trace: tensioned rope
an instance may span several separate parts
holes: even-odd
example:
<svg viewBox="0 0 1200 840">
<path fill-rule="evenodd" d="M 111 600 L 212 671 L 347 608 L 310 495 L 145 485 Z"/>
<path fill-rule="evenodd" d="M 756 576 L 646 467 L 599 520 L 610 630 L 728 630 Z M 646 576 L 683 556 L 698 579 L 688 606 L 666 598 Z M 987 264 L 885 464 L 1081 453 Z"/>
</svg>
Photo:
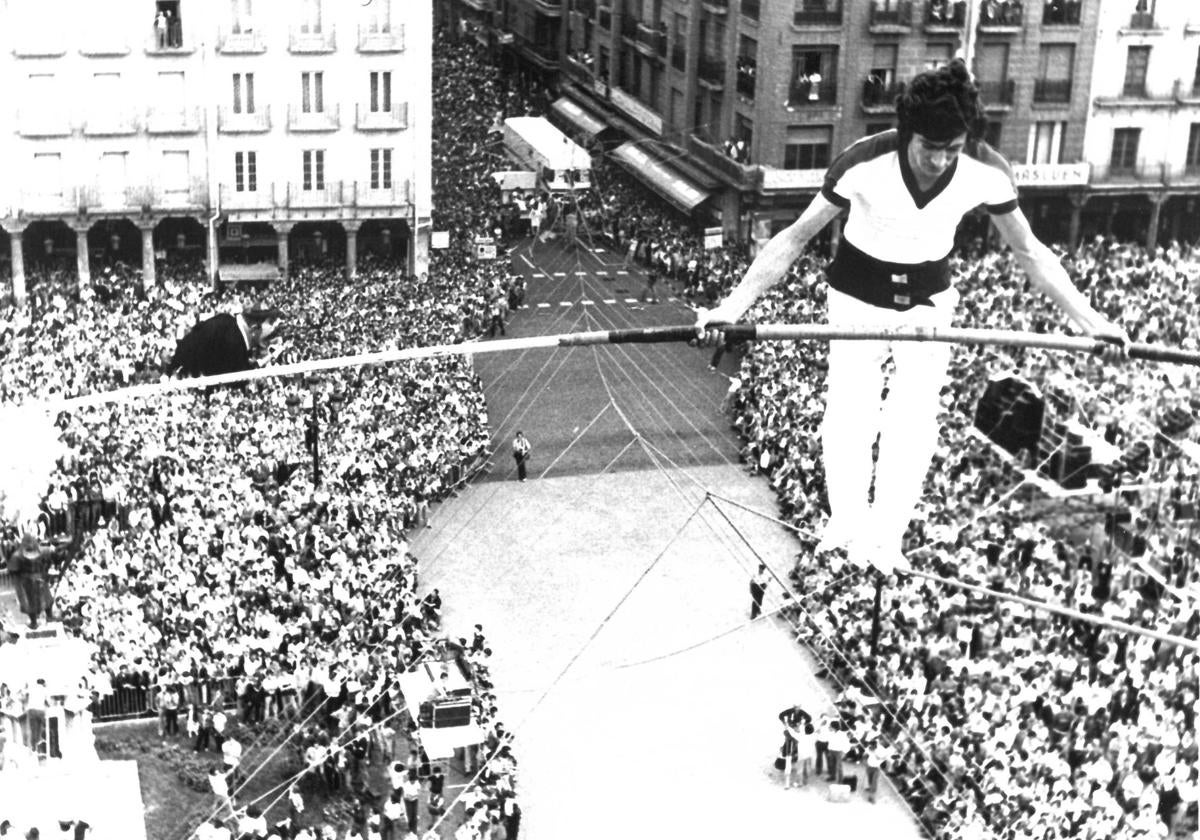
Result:
<svg viewBox="0 0 1200 840">
<path fill-rule="evenodd" d="M 171 392 L 372 365 L 453 356 L 519 351 L 537 348 L 568 347 L 610 344 L 678 342 L 696 340 L 698 330 L 693 324 L 656 327 L 591 331 L 474 342 L 403 348 L 306 361 L 209 376 L 164 381 L 79 396 L 27 402 L 24 406 L 52 411 L 68 411 L 89 406 L 126 402 Z M 1107 342 L 1097 338 L 1005 330 L 923 327 L 883 328 L 853 325 L 836 327 L 825 324 L 767 324 L 714 325 L 728 341 L 789 341 L 870 340 L 931 342 L 1035 348 L 1072 352 L 1099 353 Z M 1134 343 L 1127 348 L 1130 358 L 1200 366 L 1200 353 L 1162 345 Z"/>
</svg>

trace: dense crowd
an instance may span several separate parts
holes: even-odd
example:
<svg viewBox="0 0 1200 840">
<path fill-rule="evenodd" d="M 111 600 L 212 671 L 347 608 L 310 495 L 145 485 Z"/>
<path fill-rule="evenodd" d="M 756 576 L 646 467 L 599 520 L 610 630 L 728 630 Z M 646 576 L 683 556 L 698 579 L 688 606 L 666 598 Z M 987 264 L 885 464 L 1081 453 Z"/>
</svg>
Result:
<svg viewBox="0 0 1200 840">
<path fill-rule="evenodd" d="M 1182 821 L 1195 819 L 1198 784 L 1195 732 L 1200 658 L 1190 649 L 1035 611 L 912 576 L 888 579 L 876 648 L 871 645 L 874 590 L 871 577 L 844 566 L 840 558 L 802 555 L 794 568 L 800 636 L 819 651 L 831 679 L 851 697 L 883 701 L 845 703 L 841 713 L 859 753 L 886 746 L 886 768 L 923 822 L 942 837 L 1060 838 L 1165 837 Z M 1092 358 L 993 348 L 957 348 L 950 385 L 943 393 L 942 439 L 908 543 L 917 569 L 1190 638 L 1200 637 L 1200 578 L 1194 561 L 1163 528 L 1150 539 L 1151 550 L 1173 557 L 1173 579 L 1166 588 L 1091 541 L 1074 539 L 1051 521 L 1027 515 L 1008 498 L 1020 472 L 969 431 L 976 401 L 990 375 L 1013 369 L 1039 384 L 1055 371 L 1067 390 L 1082 395 L 1082 413 L 1109 425 L 1117 442 L 1161 439 L 1155 419 L 1191 395 L 1191 373 L 1138 363 L 1104 369 Z M 812 535 L 825 517 L 819 439 L 825 361 L 821 349 L 763 342 L 743 362 L 740 388 L 733 401 L 734 422 L 745 438 L 745 457 L 769 476 L 785 516 Z M 1196 350 L 1195 254 L 1176 245 L 1149 253 L 1137 247 L 1098 240 L 1064 258 L 1075 281 L 1104 313 L 1119 319 L 1136 340 L 1159 340 Z M 1031 290 L 1010 253 L 992 253 L 956 262 L 963 325 L 1003 329 L 1058 330 L 1063 318 Z M 781 322 L 823 321 L 824 289 L 820 263 L 806 257 L 750 317 Z M 1190 492 L 1199 469 L 1176 443 L 1156 447 L 1150 473 Z M 1164 505 L 1181 494 L 1142 492 L 1122 495 L 1142 523 L 1165 522 Z"/>
<path fill-rule="evenodd" d="M 68 450 L 47 500 L 43 529 L 52 532 L 65 514 L 62 500 L 87 499 L 85 526 L 96 529 L 61 576 L 55 613 L 71 631 L 95 645 L 93 681 L 106 691 L 138 692 L 159 715 L 163 737 L 184 738 L 201 756 L 214 751 L 212 789 L 229 796 L 240 824 L 205 825 L 200 834 L 399 837 L 442 825 L 457 838 L 516 836 L 520 818 L 514 783 L 516 771 L 485 668 L 488 651 L 444 636 L 437 593 L 418 596 L 418 562 L 408 550 L 407 532 L 428 522 L 430 503 L 449 492 L 488 457 L 487 417 L 480 382 L 466 361 L 445 358 L 129 401 L 60 415 L 57 421 Z M 158 379 L 180 336 L 211 313 L 268 305 L 284 312 L 284 331 L 266 355 L 291 361 L 474 339 L 488 327 L 496 300 L 519 303 L 500 268 L 466 262 L 464 248 L 436 256 L 430 276 L 406 277 L 397 266 L 364 258 L 352 282 L 333 264 L 296 265 L 288 279 L 261 290 L 208 292 L 196 266 L 160 266 L 158 286 L 143 290 L 132 274 L 114 272 L 81 289 L 67 271 L 31 272 L 29 306 L 0 312 L 0 392 L 7 403 L 66 396 Z M 474 719 L 486 732 L 485 763 L 461 796 L 446 801 L 398 690 L 397 676 L 421 661 L 462 661 L 474 680 Z M 304 769 L 289 794 L 291 825 L 266 827 L 269 802 L 250 802 L 242 788 L 244 726 L 284 720 L 283 734 Z M 467 148 L 435 160 L 435 203 L 443 213 L 482 205 L 475 193 L 487 179 L 454 180 L 487 154 Z M 454 73 L 454 52 L 438 49 L 437 113 L 451 112 L 463 85 L 477 91 L 475 76 Z M 345 824 L 325 824 L 304 802 L 314 794 L 353 795 L 356 806 Z M 392 765 L 392 790 L 374 798 L 364 768 Z M 411 779 L 394 764 L 407 751 L 417 758 Z M 312 450 L 314 413 L 320 478 Z M 429 814 L 415 812 L 418 797 L 425 797 Z"/>
</svg>

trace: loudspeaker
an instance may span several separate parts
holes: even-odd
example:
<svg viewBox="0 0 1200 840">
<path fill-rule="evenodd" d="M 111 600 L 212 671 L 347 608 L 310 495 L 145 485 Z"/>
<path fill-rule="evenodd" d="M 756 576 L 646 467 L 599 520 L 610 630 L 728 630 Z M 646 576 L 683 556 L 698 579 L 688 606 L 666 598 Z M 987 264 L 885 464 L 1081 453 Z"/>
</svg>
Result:
<svg viewBox="0 0 1200 840">
<path fill-rule="evenodd" d="M 1036 452 L 1045 413 L 1045 401 L 1031 385 L 1016 377 L 1008 377 L 990 381 L 977 406 L 974 420 L 975 426 L 991 440 L 1014 455 L 1023 448 Z"/>
<path fill-rule="evenodd" d="M 469 725 L 471 721 L 471 700 L 456 700 L 433 704 L 432 714 L 432 728 L 440 728 Z"/>
</svg>

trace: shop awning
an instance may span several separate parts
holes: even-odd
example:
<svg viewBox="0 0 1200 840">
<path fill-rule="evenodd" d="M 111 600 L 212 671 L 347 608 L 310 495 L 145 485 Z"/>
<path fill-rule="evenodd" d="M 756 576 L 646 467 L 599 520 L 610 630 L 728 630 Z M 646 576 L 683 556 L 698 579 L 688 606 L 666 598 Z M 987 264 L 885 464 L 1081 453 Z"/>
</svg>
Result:
<svg viewBox="0 0 1200 840">
<path fill-rule="evenodd" d="M 648 186 L 672 204 L 686 213 L 690 212 L 711 195 L 693 183 L 677 174 L 666 165 L 650 155 L 633 140 L 620 146 L 612 152 L 618 163 L 645 182 Z"/>
<path fill-rule="evenodd" d="M 607 125 L 592 115 L 575 102 L 567 97 L 561 97 L 551 104 L 550 109 L 572 127 L 583 133 L 589 141 L 594 139 L 607 128 Z"/>
</svg>

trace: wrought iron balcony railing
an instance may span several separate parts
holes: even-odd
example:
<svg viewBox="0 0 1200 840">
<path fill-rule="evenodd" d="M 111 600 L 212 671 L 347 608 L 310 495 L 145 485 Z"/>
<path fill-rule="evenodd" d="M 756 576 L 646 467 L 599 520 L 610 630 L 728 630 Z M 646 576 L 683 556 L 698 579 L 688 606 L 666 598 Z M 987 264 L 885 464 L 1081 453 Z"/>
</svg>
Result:
<svg viewBox="0 0 1200 840">
<path fill-rule="evenodd" d="M 1071 79 L 1036 79 L 1034 83 L 1034 102 L 1041 103 L 1066 103 L 1070 101 L 1073 84 Z"/>
<path fill-rule="evenodd" d="M 871 27 L 892 26 L 910 27 L 912 22 L 912 3 L 908 0 L 892 0 L 888 2 L 876 2 L 871 5 L 869 22 Z"/>
</svg>

